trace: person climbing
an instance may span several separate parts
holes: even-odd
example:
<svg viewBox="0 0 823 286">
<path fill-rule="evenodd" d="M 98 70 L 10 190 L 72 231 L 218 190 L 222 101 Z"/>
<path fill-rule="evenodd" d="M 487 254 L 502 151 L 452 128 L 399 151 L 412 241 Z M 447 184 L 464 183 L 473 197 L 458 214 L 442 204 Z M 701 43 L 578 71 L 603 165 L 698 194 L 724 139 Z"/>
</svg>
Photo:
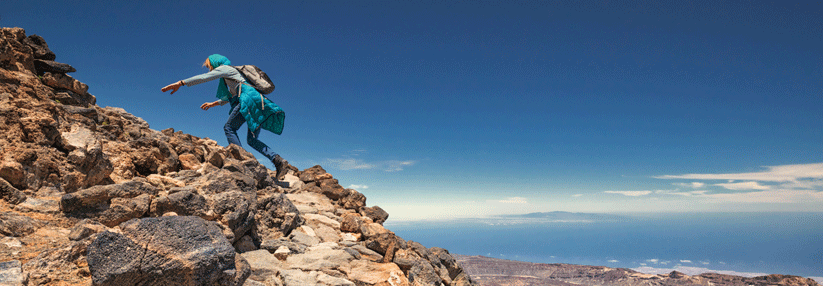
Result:
<svg viewBox="0 0 823 286">
<path fill-rule="evenodd" d="M 252 86 L 248 84 L 242 74 L 235 68 L 231 66 L 228 58 L 218 54 L 212 54 L 202 65 L 209 68 L 209 72 L 188 78 L 163 87 L 160 91 L 165 92 L 171 90 L 171 94 L 175 93 L 181 86 L 191 86 L 217 79 L 219 79 L 216 97 L 220 100 L 203 103 L 200 108 L 206 110 L 216 106 L 221 106 L 229 103 L 231 107 L 228 120 L 224 126 L 224 130 L 229 144 L 235 144 L 242 147 L 237 135 L 237 131 L 245 122 L 248 128 L 247 142 L 250 146 L 270 160 L 276 168 L 276 179 L 280 179 L 289 163 L 258 139 L 261 129 L 265 129 L 280 135 L 283 129 L 285 114 L 281 108 L 263 96 Z"/>
</svg>

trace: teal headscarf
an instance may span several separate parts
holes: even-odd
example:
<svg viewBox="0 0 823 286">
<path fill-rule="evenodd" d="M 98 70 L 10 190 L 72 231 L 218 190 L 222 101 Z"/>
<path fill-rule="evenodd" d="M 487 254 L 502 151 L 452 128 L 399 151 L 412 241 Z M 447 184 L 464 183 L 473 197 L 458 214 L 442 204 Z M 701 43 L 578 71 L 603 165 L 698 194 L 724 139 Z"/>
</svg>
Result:
<svg viewBox="0 0 823 286">
<path fill-rule="evenodd" d="M 219 99 L 225 101 L 230 101 L 231 96 L 232 96 L 228 89 L 224 79 L 220 78 L 216 96 Z M 224 56 L 217 54 L 213 54 L 208 57 L 210 64 L 212 68 L 216 68 L 223 65 L 230 65 L 231 63 L 229 59 Z"/>
</svg>

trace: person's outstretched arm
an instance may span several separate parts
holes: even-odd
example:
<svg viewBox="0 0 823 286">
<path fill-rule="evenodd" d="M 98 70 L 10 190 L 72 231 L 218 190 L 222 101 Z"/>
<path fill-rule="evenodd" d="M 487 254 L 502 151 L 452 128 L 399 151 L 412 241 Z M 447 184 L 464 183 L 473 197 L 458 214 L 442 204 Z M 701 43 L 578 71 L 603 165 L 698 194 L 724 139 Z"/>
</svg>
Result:
<svg viewBox="0 0 823 286">
<path fill-rule="evenodd" d="M 204 103 L 201 105 L 201 109 L 206 110 L 207 110 L 212 107 L 226 105 L 224 104 L 228 103 L 227 101 L 217 100 L 219 101 L 212 102 L 208 102 Z"/>
<path fill-rule="evenodd" d="M 184 80 L 183 82 L 182 80 L 177 82 L 166 86 L 161 89 L 162 92 L 165 92 L 169 90 L 172 90 L 170 94 L 172 94 L 176 92 L 181 86 L 185 85 Z"/>
</svg>

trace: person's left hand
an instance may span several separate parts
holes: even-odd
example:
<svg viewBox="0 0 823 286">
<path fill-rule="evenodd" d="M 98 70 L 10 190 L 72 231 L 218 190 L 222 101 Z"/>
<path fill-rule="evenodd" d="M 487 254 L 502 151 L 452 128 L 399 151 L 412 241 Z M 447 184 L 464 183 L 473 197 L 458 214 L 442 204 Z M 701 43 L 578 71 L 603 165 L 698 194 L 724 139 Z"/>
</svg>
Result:
<svg viewBox="0 0 823 286">
<path fill-rule="evenodd" d="M 172 90 L 170 94 L 172 94 L 176 92 L 182 85 L 182 81 L 179 81 L 177 82 L 166 86 L 161 89 L 162 92 L 165 92 L 169 90 Z"/>
</svg>

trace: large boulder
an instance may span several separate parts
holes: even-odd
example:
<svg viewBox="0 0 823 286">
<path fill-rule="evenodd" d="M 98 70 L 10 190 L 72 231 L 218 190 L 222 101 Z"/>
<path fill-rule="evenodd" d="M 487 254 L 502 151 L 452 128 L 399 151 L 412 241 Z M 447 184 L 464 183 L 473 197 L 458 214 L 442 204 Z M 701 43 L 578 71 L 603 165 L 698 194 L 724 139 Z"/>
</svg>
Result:
<svg viewBox="0 0 823 286">
<path fill-rule="evenodd" d="M 100 209 L 106 209 L 112 198 L 133 198 L 145 194 L 149 194 L 153 196 L 157 194 L 158 189 L 150 184 L 136 181 L 128 181 L 120 184 L 104 185 L 95 186 L 62 196 L 60 204 L 62 211 L 68 213 L 79 211 L 89 210 L 94 211 Z"/>
<path fill-rule="evenodd" d="M 389 215 L 387 212 L 378 206 L 375 206 L 371 207 L 364 207 L 360 209 L 360 213 L 367 217 L 371 218 L 375 223 L 382 224 L 388 219 Z"/>
<path fill-rule="evenodd" d="M 88 90 L 89 86 L 65 74 L 61 73 L 57 73 L 45 72 L 42 77 L 43 83 L 47 85 L 56 89 L 64 89 L 69 90 L 78 94 L 86 94 Z"/>
<path fill-rule="evenodd" d="M 170 217 L 135 219 L 121 225 L 122 233 L 106 232 L 100 233 L 88 248 L 88 263 L 92 278 L 93 285 L 241 285 L 250 274 L 248 263 L 235 253 L 234 248 L 225 238 L 217 225 L 194 216 L 170 216 Z"/>
<path fill-rule="evenodd" d="M 238 191 L 231 191 L 217 194 L 212 196 L 212 209 L 216 215 L 220 216 L 220 222 L 231 230 L 234 236 L 229 240 L 233 243 L 240 239 L 254 226 L 255 216 L 256 197 L 254 193 L 245 193 Z"/>
<path fill-rule="evenodd" d="M 56 54 L 50 50 L 45 40 L 39 35 L 33 34 L 24 39 L 23 42 L 31 48 L 35 59 L 40 59 L 45 60 L 52 61 L 56 59 Z"/>
</svg>

